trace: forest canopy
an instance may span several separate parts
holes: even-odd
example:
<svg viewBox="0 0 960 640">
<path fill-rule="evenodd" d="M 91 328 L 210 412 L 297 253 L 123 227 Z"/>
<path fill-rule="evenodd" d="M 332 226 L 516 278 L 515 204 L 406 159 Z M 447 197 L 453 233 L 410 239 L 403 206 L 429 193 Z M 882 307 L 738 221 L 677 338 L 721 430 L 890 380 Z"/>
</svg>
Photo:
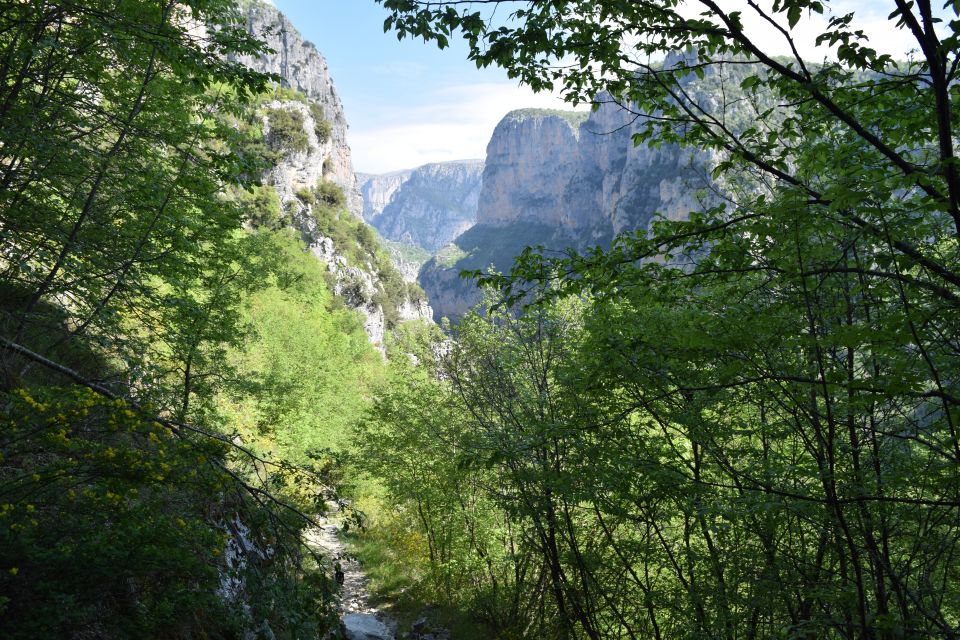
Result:
<svg viewBox="0 0 960 640">
<path fill-rule="evenodd" d="M 437 2 L 377 0 L 391 12 L 384 26 L 401 37 L 422 37 L 444 48 L 461 36 L 478 66 L 497 65 L 536 90 L 560 90 L 571 102 L 615 103 L 627 112 L 635 143 L 692 150 L 688 157 L 713 180 L 687 215 L 621 234 L 610 249 L 549 256 L 526 250 L 508 275 L 473 273 L 489 290 L 486 310 L 464 319 L 435 379 L 414 383 L 379 401 L 371 423 L 383 475 L 397 502 L 422 516 L 418 528 L 430 543 L 424 564 L 453 587 L 439 593 L 473 607 L 509 635 L 605 638 L 954 638 L 960 631 L 960 526 L 960 313 L 960 179 L 956 155 L 958 43 L 956 5 L 889 1 L 887 28 L 909 34 L 915 51 L 901 60 L 878 52 L 856 14 L 815 0 L 779 0 L 771 4 L 700 2 L 541 1 Z M 832 54 L 819 62 L 801 58 L 796 37 L 809 27 Z M 757 24 L 773 31 L 786 57 L 759 45 Z M 444 453 L 417 448 L 425 438 L 449 443 Z M 451 449 L 460 463 L 445 462 Z"/>
<path fill-rule="evenodd" d="M 314 331 L 285 337 L 306 352 L 339 356 L 352 396 L 337 398 L 338 407 L 363 406 L 363 383 L 382 365 L 353 313 L 335 304 L 321 266 L 291 234 L 253 229 L 247 221 L 278 221 L 281 212 L 273 188 L 257 184 L 268 147 L 248 116 L 276 77 L 252 71 L 235 60 L 261 54 L 266 47 L 242 25 L 239 4 L 231 0 L 145 1 L 86 0 L 79 2 L 0 2 L 0 636 L 7 638 L 149 638 L 318 637 L 336 626 L 332 586 L 320 558 L 303 544 L 300 534 L 333 491 L 329 459 L 288 426 L 302 401 L 256 359 L 265 352 L 279 359 L 286 353 L 275 335 L 256 341 L 256 331 L 285 315 Z M 310 370 L 318 384 L 304 394 L 316 399 L 327 373 Z M 265 408 L 254 426 L 244 420 L 260 407 L 286 400 L 285 406 Z M 295 464 L 269 454 L 278 440 Z"/>
</svg>

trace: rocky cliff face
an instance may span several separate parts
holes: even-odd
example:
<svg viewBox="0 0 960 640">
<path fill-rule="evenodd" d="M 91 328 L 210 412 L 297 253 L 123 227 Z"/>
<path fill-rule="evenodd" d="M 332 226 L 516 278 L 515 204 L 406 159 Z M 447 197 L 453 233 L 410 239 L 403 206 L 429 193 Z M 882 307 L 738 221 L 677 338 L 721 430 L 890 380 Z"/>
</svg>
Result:
<svg viewBox="0 0 960 640">
<path fill-rule="evenodd" d="M 565 203 L 567 188 L 579 171 L 580 126 L 587 117 L 586 113 L 539 110 L 515 110 L 505 116 L 496 127 L 487 148 L 487 158 L 477 222 L 484 225 L 502 226 L 519 221 L 539 222 L 553 227 L 577 229 L 585 216 Z"/>
<path fill-rule="evenodd" d="M 246 29 L 265 40 L 274 53 L 257 58 L 240 58 L 245 65 L 260 71 L 278 74 L 284 86 L 298 93 L 278 94 L 278 98 L 261 104 L 256 112 L 266 140 L 270 141 L 278 114 L 286 113 L 293 116 L 279 119 L 287 126 L 286 137 L 293 136 L 302 141 L 291 148 L 279 149 L 274 164 L 263 176 L 263 183 L 275 190 L 286 218 L 302 235 L 312 253 L 326 264 L 334 279 L 334 293 L 364 315 L 365 328 L 371 343 L 382 349 L 388 316 L 384 300 L 396 320 L 430 319 L 433 312 L 422 297 L 408 295 L 402 300 L 389 300 L 385 285 L 389 275 L 375 255 L 367 254 L 367 259 L 356 260 L 357 252 L 336 244 L 333 239 L 324 235 L 317 223 L 315 193 L 318 185 L 331 182 L 342 190 L 349 215 L 360 217 L 362 203 L 347 141 L 347 121 L 324 59 L 312 44 L 303 39 L 287 18 L 271 5 L 255 1 L 245 6 Z M 319 119 L 330 123 L 328 132 L 319 126 Z M 397 273 L 394 280 L 403 280 Z"/>
<path fill-rule="evenodd" d="M 702 206 L 701 199 L 710 199 L 710 169 L 718 159 L 708 154 L 667 144 L 657 148 L 633 145 L 632 136 L 641 129 L 641 121 L 600 95 L 598 109 L 590 114 L 526 109 L 510 113 L 498 124 L 488 146 L 476 225 L 453 241 L 438 257 L 424 265 L 419 277 L 437 316 L 455 319 L 481 298 L 473 284 L 451 276 L 464 269 L 486 269 L 490 264 L 503 271 L 510 269 L 512 258 L 528 245 L 542 245 L 547 249 L 608 245 L 614 236 L 622 231 L 648 228 L 656 215 L 680 220 Z M 705 101 L 714 100 L 714 77 L 692 82 L 689 90 Z"/>
<path fill-rule="evenodd" d="M 385 238 L 402 243 L 422 247 L 433 254 L 473 225 L 476 219 L 482 181 L 484 163 L 480 160 L 466 160 L 425 165 L 409 172 L 402 172 L 366 178 L 361 184 L 364 203 L 365 218 L 375 226 Z"/>
<path fill-rule="evenodd" d="M 362 208 L 362 216 L 366 222 L 373 224 L 393 198 L 397 191 L 407 182 L 412 172 L 411 169 L 383 174 L 356 174 L 363 203 Z"/>
<path fill-rule="evenodd" d="M 244 12 L 247 30 L 264 40 L 273 52 L 255 58 L 251 56 L 242 56 L 238 60 L 254 70 L 280 75 L 283 85 L 301 93 L 309 100 L 319 105 L 332 128 L 324 157 L 327 161 L 326 177 L 339 185 L 347 196 L 350 210 L 356 214 L 360 213 L 362 204 L 353 170 L 350 148 L 347 141 L 348 126 L 343 107 L 332 80 L 326 61 L 313 44 L 303 38 L 286 16 L 271 4 L 254 0 L 247 5 Z"/>
</svg>

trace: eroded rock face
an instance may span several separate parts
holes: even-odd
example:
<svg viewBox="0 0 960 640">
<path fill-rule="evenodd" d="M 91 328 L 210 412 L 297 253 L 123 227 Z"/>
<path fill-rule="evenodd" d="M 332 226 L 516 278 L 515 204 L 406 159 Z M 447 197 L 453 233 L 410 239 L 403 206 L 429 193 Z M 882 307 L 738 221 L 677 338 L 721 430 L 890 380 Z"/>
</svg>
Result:
<svg viewBox="0 0 960 640">
<path fill-rule="evenodd" d="M 496 127 L 487 148 L 487 159 L 477 219 L 478 224 L 498 226 L 521 220 L 535 221 L 555 227 L 579 227 L 582 220 L 581 211 L 574 214 L 564 201 L 567 187 L 578 171 L 579 158 L 580 114 L 560 115 L 556 112 L 533 110 L 519 110 L 507 114 Z"/>
<path fill-rule="evenodd" d="M 384 237 L 391 240 L 421 247 L 432 253 L 447 244 L 475 223 L 480 195 L 484 164 L 482 160 L 466 160 L 424 165 L 412 171 L 391 173 L 380 176 L 363 176 L 360 189 L 364 199 L 364 218 L 376 227 Z"/>
<path fill-rule="evenodd" d="M 316 186 L 320 180 L 331 180 L 343 189 L 340 176 L 335 173 L 329 159 L 335 151 L 334 139 L 321 140 L 316 136 L 315 121 L 308 104 L 294 100 L 275 100 L 265 104 L 264 114 L 272 110 L 284 110 L 298 113 L 304 122 L 303 128 L 308 140 L 308 148 L 304 151 L 287 150 L 272 168 L 264 175 L 264 181 L 274 186 L 282 203 L 290 203 L 298 189 L 310 189 Z M 263 114 L 261 120 L 265 136 L 270 136 L 270 118 Z"/>
<path fill-rule="evenodd" d="M 366 174 L 358 173 L 357 178 L 360 191 L 363 202 L 362 215 L 366 222 L 373 224 L 393 198 L 396 193 L 410 177 L 412 170 L 403 170 L 384 174 Z"/>
<path fill-rule="evenodd" d="M 313 44 L 303 38 L 287 17 L 272 5 L 264 2 L 252 1 L 244 8 L 244 15 L 247 30 L 264 40 L 275 53 L 266 53 L 259 57 L 241 56 L 236 59 L 254 70 L 280 75 L 283 85 L 298 91 L 322 107 L 325 117 L 333 125 L 325 159 L 329 158 L 326 172 L 327 178 L 337 183 L 348 197 L 348 205 L 352 213 L 359 215 L 362 205 L 353 169 L 350 148 L 347 141 L 348 125 L 341 101 L 337 93 L 325 59 Z"/>
<path fill-rule="evenodd" d="M 259 106 L 259 112 L 265 136 L 270 137 L 270 113 L 280 110 L 296 113 L 307 142 L 306 147 L 279 150 L 277 161 L 263 176 L 263 183 L 275 188 L 284 212 L 293 227 L 299 231 L 313 254 L 325 263 L 334 278 L 333 291 L 364 316 L 364 327 L 371 343 L 382 351 L 386 329 L 386 315 L 382 306 L 374 300 L 383 299 L 384 287 L 377 269 L 372 263 L 351 264 L 345 256 L 347 252 L 319 231 L 313 209 L 316 205 L 297 195 L 315 188 L 320 182 L 329 181 L 340 187 L 346 197 L 346 208 L 355 216 L 360 216 L 362 205 L 347 139 L 347 122 L 325 60 L 312 44 L 303 39 L 287 18 L 271 5 L 255 1 L 245 7 L 246 28 L 264 40 L 274 52 L 258 57 L 240 57 L 239 61 L 256 70 L 279 75 L 286 86 L 300 92 L 302 99 L 280 98 Z M 433 313 L 424 301 L 407 299 L 399 303 L 397 311 L 401 320 L 430 320 Z M 329 135 L 322 139 L 317 135 L 317 112 L 331 125 Z"/>
<path fill-rule="evenodd" d="M 473 284 L 455 277 L 463 269 L 484 269 L 491 264 L 505 272 L 523 245 L 542 245 L 548 250 L 608 245 L 619 232 L 648 228 L 657 215 L 676 220 L 686 218 L 690 212 L 711 204 L 709 171 L 718 159 L 711 154 L 666 144 L 658 148 L 633 145 L 633 136 L 644 124 L 604 96 L 598 96 L 599 109 L 589 114 L 526 109 L 510 113 L 498 124 L 488 145 L 476 224 L 440 252 L 465 256 L 455 262 L 433 259 L 422 268 L 419 280 L 428 295 L 436 317 L 458 318 L 481 298 Z M 706 102 L 715 98 L 708 87 L 690 89 Z"/>
</svg>

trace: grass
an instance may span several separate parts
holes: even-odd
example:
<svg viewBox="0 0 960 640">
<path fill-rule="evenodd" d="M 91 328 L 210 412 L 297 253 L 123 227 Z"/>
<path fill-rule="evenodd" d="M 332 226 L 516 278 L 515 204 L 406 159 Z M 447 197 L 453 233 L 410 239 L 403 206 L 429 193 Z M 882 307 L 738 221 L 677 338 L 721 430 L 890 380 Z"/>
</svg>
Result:
<svg viewBox="0 0 960 640">
<path fill-rule="evenodd" d="M 467 252 L 462 249 L 456 244 L 448 244 L 439 251 L 434 258 L 434 264 L 443 268 L 453 268 L 461 260 L 467 256 Z"/>
<path fill-rule="evenodd" d="M 456 250 L 446 248 L 437 255 L 437 264 L 443 267 L 454 267 L 461 270 L 485 269 L 492 264 L 498 271 L 508 271 L 516 257 L 528 246 L 544 245 L 552 248 L 556 244 L 552 239 L 557 230 L 549 225 L 533 222 L 522 221 L 503 226 L 474 225 L 455 240 Z"/>
<path fill-rule="evenodd" d="M 426 263 L 431 257 L 430 252 L 419 246 L 383 239 L 382 243 L 390 254 L 404 262 L 419 265 Z"/>
</svg>

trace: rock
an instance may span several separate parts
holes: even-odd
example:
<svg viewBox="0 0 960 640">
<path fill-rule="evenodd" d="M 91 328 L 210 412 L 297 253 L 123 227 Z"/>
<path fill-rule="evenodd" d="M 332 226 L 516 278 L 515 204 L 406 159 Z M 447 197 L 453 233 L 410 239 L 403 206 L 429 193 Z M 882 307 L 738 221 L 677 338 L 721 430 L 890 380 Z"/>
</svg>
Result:
<svg viewBox="0 0 960 640">
<path fill-rule="evenodd" d="M 421 247 L 433 254 L 475 223 L 481 189 L 484 164 L 482 160 L 464 160 L 424 165 L 411 171 L 363 177 L 360 188 L 364 199 L 364 218 L 372 223 L 384 237 L 391 240 Z"/>
<path fill-rule="evenodd" d="M 394 195 L 409 178 L 412 172 L 411 170 L 403 170 L 384 174 L 357 174 L 357 179 L 363 202 L 362 213 L 364 220 L 373 225 L 377 218 L 391 201 Z"/>
<path fill-rule="evenodd" d="M 422 617 L 412 623 L 411 627 L 412 633 L 424 633 L 428 631 L 429 627 L 429 623 L 426 617 Z"/>
<path fill-rule="evenodd" d="M 657 214 L 672 220 L 686 219 L 690 212 L 718 202 L 711 190 L 719 186 L 710 178 L 710 170 L 720 159 L 715 153 L 664 144 L 657 148 L 633 145 L 633 136 L 642 130 L 645 122 L 619 107 L 607 95 L 597 96 L 598 110 L 588 113 L 530 109 L 509 112 L 497 126 L 488 145 L 475 225 L 456 238 L 420 269 L 419 282 L 428 295 L 436 321 L 445 316 L 456 320 L 482 298 L 472 282 L 458 278 L 460 270 L 485 269 L 491 264 L 504 273 L 525 246 L 541 245 L 548 251 L 608 245 L 619 232 L 648 228 Z M 690 75 L 685 89 L 704 105 L 715 107 L 720 92 L 717 72 L 708 72 L 703 80 Z M 725 78 L 726 103 L 737 105 L 731 94 L 739 84 L 738 78 Z M 667 59 L 670 65 L 687 59 L 679 55 Z M 736 120 L 736 109 L 745 107 L 733 106 L 727 115 Z M 742 74 L 747 71 L 737 70 L 728 73 Z"/>
<path fill-rule="evenodd" d="M 394 632 L 388 625 L 374 614 L 360 613 L 345 614 L 341 619 L 345 630 L 346 636 L 348 640 L 394 640 Z"/>
<path fill-rule="evenodd" d="M 263 114 L 279 109 L 298 113 L 308 142 L 304 150 L 286 150 L 263 178 L 263 182 L 276 190 L 282 208 L 292 216 L 292 226 L 300 232 L 312 253 L 326 264 L 334 280 L 334 293 L 344 298 L 348 306 L 359 311 L 364 316 L 364 328 L 370 342 L 382 352 L 386 327 L 386 315 L 381 305 L 375 302 L 385 292 L 378 270 L 373 264 L 350 264 L 345 256 L 348 252 L 320 232 L 311 211 L 312 205 L 297 197 L 297 191 L 314 189 L 321 180 L 336 183 L 346 196 L 346 208 L 355 216 L 361 216 L 362 203 L 347 141 L 347 121 L 325 60 L 313 44 L 303 38 L 288 19 L 272 5 L 258 0 L 244 3 L 244 19 L 247 30 L 264 40 L 272 52 L 257 57 L 241 55 L 238 60 L 254 70 L 280 75 L 282 84 L 301 93 L 305 99 L 278 99 L 261 106 Z M 424 300 L 409 299 L 398 302 L 398 314 L 402 320 L 431 320 L 432 311 Z M 323 140 L 317 137 L 314 116 L 317 105 L 331 125 L 330 136 Z M 264 132 L 269 135 L 270 119 L 262 114 Z"/>
<path fill-rule="evenodd" d="M 264 40 L 273 53 L 265 53 L 258 57 L 242 56 L 234 58 L 255 70 L 279 75 L 283 85 L 299 91 L 312 101 L 320 105 L 332 128 L 324 159 L 329 159 L 326 177 L 338 184 L 347 196 L 349 209 L 356 215 L 360 214 L 362 204 L 353 170 L 351 152 L 347 140 L 348 125 L 342 104 L 330 75 L 327 62 L 314 45 L 303 38 L 287 17 L 271 4 L 257 0 L 245 3 L 244 14 L 245 25 L 248 31 Z"/>
<path fill-rule="evenodd" d="M 497 226 L 518 221 L 529 220 L 557 227 L 564 226 L 575 228 L 581 226 L 590 212 L 570 209 L 566 201 L 567 187 L 576 174 L 580 160 L 579 153 L 580 124 L 588 117 L 585 113 L 538 110 L 519 110 L 508 113 L 496 127 L 487 147 L 487 156 L 477 216 L 477 224 Z"/>
<path fill-rule="evenodd" d="M 450 634 L 449 630 L 432 627 L 427 617 L 423 616 L 412 623 L 410 632 L 406 636 L 412 640 L 450 640 Z"/>
</svg>

